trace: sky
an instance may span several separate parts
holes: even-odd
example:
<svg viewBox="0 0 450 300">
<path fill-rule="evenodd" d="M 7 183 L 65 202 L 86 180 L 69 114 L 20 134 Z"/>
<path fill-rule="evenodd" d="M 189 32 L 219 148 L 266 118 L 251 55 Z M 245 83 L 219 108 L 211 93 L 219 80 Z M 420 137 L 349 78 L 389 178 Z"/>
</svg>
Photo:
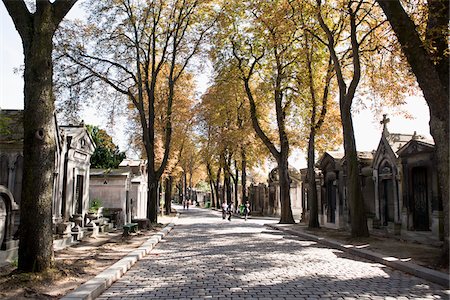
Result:
<svg viewBox="0 0 450 300">
<path fill-rule="evenodd" d="M 406 119 L 403 117 L 393 115 L 392 111 L 385 111 L 375 116 L 370 110 L 363 110 L 353 115 L 356 142 L 358 151 L 370 151 L 376 149 L 381 136 L 382 128 L 380 122 L 382 119 L 382 113 L 387 113 L 390 120 L 388 127 L 389 131 L 393 133 L 407 133 L 411 134 L 415 131 L 423 136 L 430 138 L 429 127 L 429 111 L 425 101 L 421 95 L 413 97 L 406 98 L 406 104 L 401 108 L 413 115 L 414 119 Z M 21 75 L 14 71 L 23 65 L 23 52 L 20 37 L 15 29 L 12 21 L 5 8 L 3 3 L 0 3 L 0 109 L 23 109 L 23 80 Z M 106 117 L 97 114 L 95 110 L 87 108 L 82 114 L 85 123 L 99 126 L 104 128 L 107 122 Z M 127 142 L 126 137 L 125 126 L 115 126 L 118 128 L 110 129 L 109 132 L 122 150 L 126 148 Z M 206 90 L 208 82 L 208 74 L 204 73 L 197 76 L 196 80 L 198 85 L 197 93 L 201 93 Z M 291 163 L 295 168 L 305 167 L 306 163 L 301 153 L 296 152 L 292 155 Z M 73 18 L 82 14 L 78 3 L 71 11 L 68 16 Z"/>
</svg>

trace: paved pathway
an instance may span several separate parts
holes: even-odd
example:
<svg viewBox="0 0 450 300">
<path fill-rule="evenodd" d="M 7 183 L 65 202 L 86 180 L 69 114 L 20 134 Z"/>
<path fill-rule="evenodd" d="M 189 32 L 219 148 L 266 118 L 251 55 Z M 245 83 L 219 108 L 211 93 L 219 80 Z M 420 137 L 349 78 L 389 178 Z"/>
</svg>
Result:
<svg viewBox="0 0 450 300">
<path fill-rule="evenodd" d="M 182 212 L 174 230 L 146 257 L 141 260 L 97 299 L 203 299 L 207 298 L 224 299 L 389 299 L 448 299 L 450 294 L 441 287 L 377 263 L 369 262 L 334 249 L 330 249 L 310 241 L 269 229 L 262 225 L 269 221 L 254 219 L 247 221 L 235 218 L 230 222 L 221 218 L 220 213 L 194 208 Z"/>
</svg>

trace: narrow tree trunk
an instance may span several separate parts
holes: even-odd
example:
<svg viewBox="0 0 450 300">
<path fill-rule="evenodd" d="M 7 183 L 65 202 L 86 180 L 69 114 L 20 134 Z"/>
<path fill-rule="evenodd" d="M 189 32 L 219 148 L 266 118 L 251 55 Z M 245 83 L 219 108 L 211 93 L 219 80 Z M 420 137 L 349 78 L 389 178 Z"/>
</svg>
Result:
<svg viewBox="0 0 450 300">
<path fill-rule="evenodd" d="M 165 180 L 165 214 L 168 215 L 171 213 L 171 207 L 172 189 L 173 180 L 172 176 L 168 176 Z"/>
<path fill-rule="evenodd" d="M 223 182 L 224 188 L 224 198 L 225 198 L 227 203 L 231 203 L 232 199 L 231 194 L 232 196 L 231 189 L 231 181 L 230 176 L 228 171 L 227 170 L 224 174 L 224 184 Z"/>
<path fill-rule="evenodd" d="M 215 207 L 215 191 L 214 182 L 210 179 L 209 181 L 211 193 L 211 206 L 209 207 Z"/>
<path fill-rule="evenodd" d="M 179 199 L 179 204 L 182 204 L 183 198 L 182 184 L 180 180 L 177 184 L 178 193 Z"/>
<path fill-rule="evenodd" d="M 280 189 L 280 197 L 281 213 L 280 224 L 294 224 L 295 222 L 293 216 L 291 207 L 290 194 L 290 180 L 288 166 L 288 158 L 287 154 L 281 156 L 280 162 L 278 164 L 279 179 Z"/>
<path fill-rule="evenodd" d="M 247 166 L 246 155 L 245 150 L 242 146 L 241 151 L 241 160 L 242 158 L 241 166 L 242 170 L 241 171 L 241 176 L 242 194 L 242 201 L 244 204 L 247 200 L 248 201 L 246 185 L 246 183 L 247 178 L 246 171 Z"/>
<path fill-rule="evenodd" d="M 234 187 L 235 204 L 235 208 L 237 208 L 239 204 L 238 201 L 238 188 L 239 182 L 238 180 L 239 176 L 239 172 L 237 166 L 237 162 L 235 159 L 235 167 L 236 173 L 234 179 Z"/>
<path fill-rule="evenodd" d="M 448 178 L 449 180 L 449 145 L 448 141 L 450 140 L 449 131 L 449 123 L 448 119 L 442 119 L 430 109 L 430 114 L 432 114 L 430 118 L 430 130 L 435 142 L 435 147 L 437 162 L 438 181 L 444 215 L 444 241 L 442 251 L 442 257 L 441 264 L 448 266 L 449 262 L 449 232 L 450 228 L 449 221 L 449 214 L 450 188 Z"/>
<path fill-rule="evenodd" d="M 183 174 L 183 190 L 185 201 L 189 201 L 190 200 L 188 194 L 188 187 L 187 178 L 187 174 L 185 171 Z"/>
<path fill-rule="evenodd" d="M 347 197 L 350 207 L 351 233 L 352 237 L 365 237 L 369 236 L 366 214 L 361 186 L 361 180 L 359 174 L 359 168 L 352 120 L 350 107 L 345 107 L 341 104 L 341 117 L 343 129 L 344 144 L 347 175 L 347 179 L 346 183 L 347 187 Z"/>
<path fill-rule="evenodd" d="M 148 190 L 147 195 L 148 193 L 147 206 L 147 216 L 151 223 L 157 223 L 157 212 L 158 190 L 158 180 L 155 176 L 155 175 L 149 172 L 148 177 Z"/>
<path fill-rule="evenodd" d="M 308 156 L 307 160 L 308 166 L 307 172 L 308 184 L 308 199 L 310 211 L 309 214 L 309 221 L 308 228 L 318 228 L 320 227 L 318 215 L 318 203 L 317 190 L 315 178 L 315 168 L 314 164 L 315 160 L 315 130 L 313 127 L 310 132 L 309 140 L 308 145 Z"/>
<path fill-rule="evenodd" d="M 221 203 L 223 198 L 220 197 L 220 183 L 221 169 L 219 166 L 217 173 L 215 186 L 216 200 L 216 208 L 220 209 L 219 208 L 221 207 Z"/>
<path fill-rule="evenodd" d="M 54 110 L 54 97 L 52 87 L 52 40 L 53 32 L 45 32 L 45 28 L 34 32 L 30 40 L 23 40 L 25 60 L 24 83 L 25 99 L 23 124 L 24 130 L 24 165 L 21 206 L 20 213 L 20 235 L 18 265 L 19 270 L 30 272 L 39 272 L 51 267 L 53 258 L 52 211 L 52 189 L 56 147 L 55 143 Z"/>
<path fill-rule="evenodd" d="M 207 163 L 207 170 L 209 181 L 211 193 L 211 204 L 210 208 L 215 207 L 215 187 L 212 172 L 211 167 L 209 163 Z"/>
</svg>

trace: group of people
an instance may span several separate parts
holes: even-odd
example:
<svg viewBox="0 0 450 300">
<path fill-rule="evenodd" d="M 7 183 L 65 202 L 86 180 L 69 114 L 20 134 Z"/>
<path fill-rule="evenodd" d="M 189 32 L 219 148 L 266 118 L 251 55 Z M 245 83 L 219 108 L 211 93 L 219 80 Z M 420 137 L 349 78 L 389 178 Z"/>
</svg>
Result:
<svg viewBox="0 0 450 300">
<path fill-rule="evenodd" d="M 231 201 L 228 205 L 225 200 L 222 204 L 222 217 L 224 220 L 227 216 L 228 214 L 228 220 L 231 221 L 231 217 L 234 209 L 234 206 L 232 202 Z M 244 205 L 244 209 L 243 211 L 245 218 L 246 221 L 250 212 L 250 205 L 248 201 L 246 201 Z"/>
</svg>

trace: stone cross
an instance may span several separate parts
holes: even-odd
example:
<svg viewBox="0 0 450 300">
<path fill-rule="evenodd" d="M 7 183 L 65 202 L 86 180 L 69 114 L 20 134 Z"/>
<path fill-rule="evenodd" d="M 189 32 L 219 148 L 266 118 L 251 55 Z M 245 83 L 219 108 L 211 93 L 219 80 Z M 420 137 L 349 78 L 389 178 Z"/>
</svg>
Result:
<svg viewBox="0 0 450 300">
<path fill-rule="evenodd" d="M 383 132 L 387 131 L 387 123 L 391 122 L 390 121 L 390 120 L 391 119 L 387 118 L 387 114 L 383 114 L 383 120 L 379 122 L 381 123 L 379 124 L 383 124 Z"/>
</svg>

